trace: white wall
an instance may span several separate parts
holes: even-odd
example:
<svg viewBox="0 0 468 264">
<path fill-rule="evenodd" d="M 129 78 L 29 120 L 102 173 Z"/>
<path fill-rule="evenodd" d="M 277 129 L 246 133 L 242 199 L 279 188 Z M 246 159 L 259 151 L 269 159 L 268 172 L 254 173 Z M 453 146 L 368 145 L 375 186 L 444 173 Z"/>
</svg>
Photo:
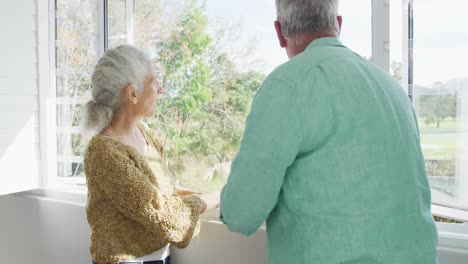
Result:
<svg viewBox="0 0 468 264">
<path fill-rule="evenodd" d="M 204 222 L 199 236 L 192 241 L 188 248 L 184 249 L 172 249 L 172 254 L 175 264 L 187 263 L 194 264 L 235 264 L 247 264 L 252 263 L 259 264 L 266 263 L 266 235 L 265 230 L 260 230 L 255 234 L 249 237 L 244 236 L 236 233 L 232 233 L 227 230 L 226 226 L 219 222 Z"/>
<path fill-rule="evenodd" d="M 90 233 L 86 218 L 85 207 L 81 205 L 63 203 L 26 197 L 19 195 L 0 196 L 0 248 L 0 263 L 6 263 L 25 264 L 29 263 L 46 264 L 78 264 L 91 263 L 91 258 L 88 250 Z M 261 231 L 249 238 L 236 234 L 231 234 L 223 224 L 204 222 L 202 226 L 202 232 L 200 236 L 192 241 L 190 246 L 183 250 L 173 250 L 172 255 L 173 263 L 207 264 L 212 263 L 234 264 L 241 263 L 266 263 L 265 250 L 265 232 Z"/>
<path fill-rule="evenodd" d="M 18 195 L 0 196 L 0 258 L 2 263 L 26 264 L 30 263 L 45 264 L 79 264 L 92 263 L 88 250 L 90 232 L 86 219 L 85 209 L 83 205 L 71 204 L 26 197 Z M 259 264 L 266 263 L 265 250 L 265 234 L 263 230 L 248 238 L 229 232 L 223 224 L 206 222 L 202 226 L 202 232 L 198 238 L 193 240 L 190 246 L 183 250 L 173 250 L 172 255 L 174 264 L 188 263 L 193 264 L 236 264 L 240 263 L 249 264 Z M 441 245 L 440 256 L 440 264 L 468 264 L 468 251 Z"/>
<path fill-rule="evenodd" d="M 49 264 L 61 263 L 78 264 L 90 263 L 91 259 L 88 250 L 90 231 L 86 219 L 85 207 L 78 205 L 72 205 L 12 195 L 0 196 L 0 263 L 11 263 L 24 264 L 28 263 Z"/>
<path fill-rule="evenodd" d="M 47 28 L 47 9 L 47 1 L 44 8 L 39 9 L 34 0 L 16 0 L 14 1 L 1 1 L 0 6 L 0 36 L 2 36 L 0 43 L 0 97 L 2 102 L 0 108 L 0 157 L 0 195 L 34 188 L 39 185 L 40 160 L 39 149 L 39 91 L 38 87 L 39 81 L 38 75 L 39 69 L 39 54 L 38 49 L 40 45 L 38 36 L 45 24 Z M 21 164 L 29 164 L 22 167 Z"/>
</svg>

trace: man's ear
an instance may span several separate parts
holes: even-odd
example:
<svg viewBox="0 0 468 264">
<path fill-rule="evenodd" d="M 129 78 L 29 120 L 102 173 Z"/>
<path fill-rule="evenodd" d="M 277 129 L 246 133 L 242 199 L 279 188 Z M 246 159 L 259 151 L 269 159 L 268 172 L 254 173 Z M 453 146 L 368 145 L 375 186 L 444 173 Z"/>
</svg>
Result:
<svg viewBox="0 0 468 264">
<path fill-rule="evenodd" d="M 340 14 L 339 16 L 337 16 L 338 23 L 339 29 L 338 36 L 340 34 L 342 26 L 342 20 L 343 22 L 342 17 Z"/>
<path fill-rule="evenodd" d="M 276 31 L 279 42 L 281 47 L 284 48 L 286 47 L 286 40 L 282 33 L 281 25 L 279 21 L 275 19 L 274 24 Z"/>
<path fill-rule="evenodd" d="M 128 84 L 123 90 L 125 98 L 131 102 L 131 103 L 136 104 L 138 101 L 138 97 L 135 90 L 134 91 L 134 86 L 132 84 Z"/>
</svg>

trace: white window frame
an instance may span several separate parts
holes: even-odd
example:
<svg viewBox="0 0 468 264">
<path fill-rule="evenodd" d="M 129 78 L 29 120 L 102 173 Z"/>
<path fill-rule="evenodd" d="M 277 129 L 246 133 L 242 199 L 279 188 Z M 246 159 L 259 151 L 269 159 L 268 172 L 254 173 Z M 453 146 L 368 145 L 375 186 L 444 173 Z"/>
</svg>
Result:
<svg viewBox="0 0 468 264">
<path fill-rule="evenodd" d="M 125 0 L 126 4 L 126 40 L 128 44 L 133 45 L 134 43 L 134 18 L 135 4 L 135 0 Z"/>
<path fill-rule="evenodd" d="M 78 190 L 84 195 L 87 191 L 84 177 L 58 177 L 57 164 L 60 157 L 57 154 L 57 133 L 61 130 L 57 126 L 57 113 L 56 108 L 59 101 L 54 95 L 54 100 L 50 100 L 47 104 L 47 108 L 42 110 L 46 113 L 41 113 L 41 116 L 47 116 L 51 118 L 41 118 L 41 120 L 48 120 L 43 124 L 41 122 L 41 132 L 45 129 L 46 139 L 44 142 L 41 136 L 41 144 L 43 146 L 43 151 L 46 155 L 44 167 L 43 170 L 44 176 L 42 180 L 48 190 L 58 190 L 69 191 Z M 49 73 L 49 87 L 48 92 L 55 95 L 56 93 L 56 69 L 57 65 L 56 48 L 57 44 L 56 37 L 56 0 L 49 0 Z M 70 159 L 76 159 L 76 157 L 71 157 Z M 96 2 L 100 3 L 103 1 L 98 1 Z"/>
<path fill-rule="evenodd" d="M 40 64 L 38 75 L 40 80 L 39 85 L 39 96 L 40 107 L 39 111 L 40 127 L 40 147 L 42 164 L 41 169 L 41 182 L 44 187 L 50 186 L 54 184 L 54 178 L 50 175 L 57 175 L 57 167 L 56 130 L 56 83 L 55 79 L 56 73 L 55 50 L 56 45 L 55 40 L 55 0 L 49 0 L 48 10 L 45 12 L 48 16 L 48 26 L 41 27 L 45 30 L 41 32 L 41 28 L 39 25 L 38 33 L 39 43 L 47 43 L 47 46 L 41 44 L 38 48 L 38 53 Z M 43 8 L 44 5 L 38 5 L 38 8 Z"/>
<path fill-rule="evenodd" d="M 57 140 L 57 132 L 60 132 L 56 122 L 56 106 L 58 99 L 49 102 L 49 109 L 43 109 L 45 116 L 53 117 L 50 121 L 41 126 L 46 132 L 42 133 L 46 136 L 42 142 L 46 142 L 43 153 L 47 158 L 47 166 L 44 166 L 44 175 L 48 175 L 48 177 L 43 177 L 43 181 L 44 185 L 55 189 L 78 190 L 86 191 L 86 179 L 83 177 L 62 177 L 57 175 L 57 162 L 61 159 L 70 159 L 68 160 L 82 163 L 82 157 L 75 156 L 69 157 L 61 157 L 57 155 L 57 148 L 56 144 Z M 108 0 L 97 0 L 96 43 L 96 47 L 98 58 L 102 57 L 108 48 Z M 50 62 L 50 80 L 49 93 L 56 94 L 56 37 L 55 33 L 56 21 L 56 0 L 49 0 L 49 38 L 50 48 L 49 52 Z M 134 41 L 133 34 L 133 26 L 134 0 L 120 0 L 125 1 L 126 13 L 126 42 L 132 45 Z M 86 102 L 90 98 L 84 97 L 74 98 L 82 103 Z M 68 132 L 78 132 L 79 127 L 73 127 Z"/>
<path fill-rule="evenodd" d="M 108 49 L 108 23 L 107 19 L 108 15 L 108 0 L 104 0 L 100 1 L 98 0 L 97 3 L 97 14 L 98 18 L 96 26 L 97 26 L 96 33 L 97 31 L 96 45 L 98 52 L 98 58 L 102 57 L 107 49 Z"/>
<path fill-rule="evenodd" d="M 371 61 L 385 70 L 385 71 L 390 72 L 389 65 L 390 67 L 390 9 L 389 0 L 372 0 L 372 57 Z"/>
<path fill-rule="evenodd" d="M 40 112 L 41 153 L 43 158 L 42 175 L 42 182 L 47 188 L 31 192 L 34 196 L 46 199 L 65 200 L 81 205 L 85 204 L 87 191 L 83 177 L 57 177 L 56 120 L 56 101 L 47 97 L 48 94 L 56 94 L 56 85 L 55 76 L 56 72 L 55 11 L 55 0 L 49 0 L 49 48 L 40 49 L 40 59 L 44 59 L 44 56 L 50 56 L 48 72 L 42 69 L 39 74 L 48 78 L 42 78 L 40 84 L 41 94 L 40 98 L 42 106 Z M 372 0 L 372 61 L 389 72 L 390 52 L 389 44 L 390 36 L 390 13 L 389 0 Z M 439 247 L 456 247 L 468 251 L 468 222 L 464 224 L 457 224 L 437 223 L 439 231 L 440 242 Z M 98 18 L 98 40 L 97 44 L 99 57 L 103 55 L 107 47 L 106 43 L 107 35 L 106 21 L 104 12 L 107 0 L 98 1 L 98 8 L 100 14 Z M 468 212 L 437 205 L 432 205 L 432 211 L 435 215 L 468 221 Z M 408 38 L 408 11 L 403 7 L 403 46 L 404 58 L 408 58 L 407 48 Z M 205 221 L 218 221 L 216 211 L 205 215 Z M 127 27 L 133 27 L 133 19 L 129 14 L 131 9 L 127 9 Z M 404 83 L 408 83 L 408 72 L 402 72 Z M 127 8 L 130 4 L 132 13 L 134 0 L 126 0 Z M 408 69 L 409 60 L 403 60 L 403 67 Z M 132 44 L 133 37 L 126 39 Z M 398 0 L 408 4 L 409 0 Z M 454 217 L 455 214 L 462 217 Z"/>
<path fill-rule="evenodd" d="M 402 73 L 402 85 L 405 92 L 412 98 L 409 84 L 410 78 L 410 71 L 413 66 L 413 62 L 412 53 L 408 51 L 412 47 L 413 39 L 410 39 L 409 24 L 409 18 L 411 10 L 408 10 L 409 2 L 414 0 L 372 0 L 372 61 L 390 73 L 390 1 L 401 1 L 403 14 L 402 18 L 403 50 L 402 69 L 406 69 Z M 465 211 L 444 206 L 432 204 L 431 209 L 433 215 L 458 220 L 466 223 L 463 224 L 455 224 L 438 222 L 436 223 L 439 233 L 439 249 L 458 249 L 466 252 L 468 249 L 468 211 Z"/>
</svg>

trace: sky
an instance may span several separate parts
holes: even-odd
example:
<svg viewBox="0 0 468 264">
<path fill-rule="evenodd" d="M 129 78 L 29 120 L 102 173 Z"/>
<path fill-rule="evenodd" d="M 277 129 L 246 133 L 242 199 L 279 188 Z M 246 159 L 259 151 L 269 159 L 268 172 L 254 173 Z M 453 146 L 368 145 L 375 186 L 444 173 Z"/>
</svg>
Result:
<svg viewBox="0 0 468 264">
<path fill-rule="evenodd" d="M 455 78 L 468 78 L 468 28 L 464 26 L 468 15 L 468 0 L 415 0 L 414 9 L 415 38 L 414 45 L 414 76 L 416 84 L 426 85 Z M 274 0 L 231 0 L 227 1 L 215 0 L 207 0 L 207 12 L 210 24 L 214 29 L 214 25 L 236 25 L 239 35 L 238 41 L 232 43 L 232 50 L 243 50 L 248 42 L 254 40 L 256 47 L 253 52 L 254 56 L 260 58 L 263 63 L 256 68 L 265 73 L 269 73 L 277 66 L 287 61 L 286 53 L 279 46 L 273 25 L 276 15 Z M 343 17 L 343 26 L 340 38 L 344 44 L 361 55 L 371 57 L 371 0 L 341 0 L 339 12 Z M 391 37 L 390 41 L 391 53 L 391 61 L 401 61 L 402 53 L 402 0 L 390 0 L 391 16 Z"/>
</svg>

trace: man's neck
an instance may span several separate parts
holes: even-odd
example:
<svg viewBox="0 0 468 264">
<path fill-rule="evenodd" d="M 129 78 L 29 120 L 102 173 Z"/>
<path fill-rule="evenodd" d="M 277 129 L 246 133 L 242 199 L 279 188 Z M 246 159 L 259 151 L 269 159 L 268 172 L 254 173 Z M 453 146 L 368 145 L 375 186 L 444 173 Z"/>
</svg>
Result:
<svg viewBox="0 0 468 264">
<path fill-rule="evenodd" d="M 316 33 L 297 33 L 292 37 L 286 38 L 287 42 L 287 48 L 286 46 L 288 56 L 289 58 L 290 59 L 294 57 L 304 51 L 310 43 L 317 39 L 329 37 L 333 37 L 337 39 L 338 35 L 335 31 L 324 31 L 326 32 Z"/>
</svg>

